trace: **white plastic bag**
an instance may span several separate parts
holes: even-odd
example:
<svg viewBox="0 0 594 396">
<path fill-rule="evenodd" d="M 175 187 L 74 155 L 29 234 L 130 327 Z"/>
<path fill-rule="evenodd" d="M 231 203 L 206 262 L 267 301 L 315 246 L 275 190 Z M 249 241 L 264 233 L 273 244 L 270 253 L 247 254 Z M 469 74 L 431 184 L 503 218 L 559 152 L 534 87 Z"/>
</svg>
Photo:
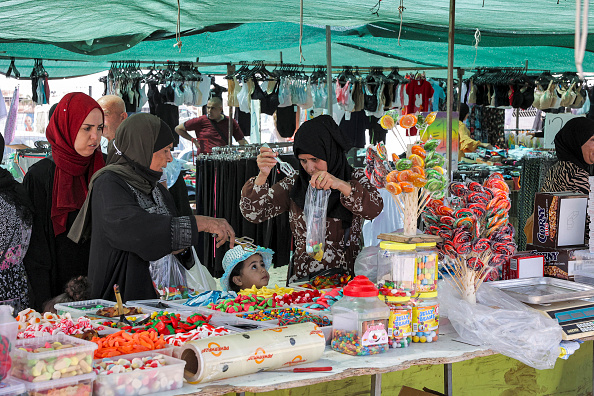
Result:
<svg viewBox="0 0 594 396">
<path fill-rule="evenodd" d="M 355 261 L 354 268 L 355 275 L 364 275 L 372 281 L 377 283 L 377 255 L 380 249 L 379 246 L 369 246 L 363 248 L 358 255 Z"/>
<path fill-rule="evenodd" d="M 189 270 L 185 270 L 192 276 L 187 277 L 188 287 L 189 287 L 195 290 L 196 294 L 198 294 L 207 291 L 216 290 L 216 282 L 210 273 L 207 268 L 202 265 L 195 251 L 194 247 L 191 247 L 195 265 Z"/>
<path fill-rule="evenodd" d="M 502 291 L 487 284 L 482 284 L 478 291 L 476 304 L 471 304 L 461 299 L 460 295 L 447 282 L 442 282 L 439 291 L 440 314 L 448 318 L 462 340 L 472 344 L 480 345 L 522 362 L 536 369 L 552 369 L 559 355 L 559 346 L 562 339 L 562 329 L 555 320 L 549 318 L 507 295 Z"/>
</svg>

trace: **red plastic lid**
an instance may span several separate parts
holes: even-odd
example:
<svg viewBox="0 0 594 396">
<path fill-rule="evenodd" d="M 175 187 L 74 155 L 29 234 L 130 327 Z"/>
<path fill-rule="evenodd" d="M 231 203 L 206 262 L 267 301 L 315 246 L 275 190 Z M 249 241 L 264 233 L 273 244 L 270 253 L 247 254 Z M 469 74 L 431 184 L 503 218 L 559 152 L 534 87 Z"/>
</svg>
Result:
<svg viewBox="0 0 594 396">
<path fill-rule="evenodd" d="M 343 291 L 345 296 L 358 297 L 376 297 L 379 295 L 379 291 L 374 284 L 365 276 L 359 275 L 361 276 L 357 276 L 346 285 Z"/>
</svg>

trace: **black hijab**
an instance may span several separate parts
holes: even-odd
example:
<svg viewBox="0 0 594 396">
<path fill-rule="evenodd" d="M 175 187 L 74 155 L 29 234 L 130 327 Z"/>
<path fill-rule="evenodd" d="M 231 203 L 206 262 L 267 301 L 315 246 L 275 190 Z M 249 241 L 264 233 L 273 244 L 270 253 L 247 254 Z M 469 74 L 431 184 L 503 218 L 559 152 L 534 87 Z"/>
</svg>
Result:
<svg viewBox="0 0 594 396">
<path fill-rule="evenodd" d="M 349 181 L 353 170 L 347 161 L 346 151 L 350 149 L 350 145 L 331 116 L 321 115 L 302 124 L 296 133 L 293 147 L 295 158 L 302 154 L 308 154 L 327 162 L 328 173 L 344 181 Z M 352 212 L 345 208 L 340 201 L 340 191 L 332 190 L 329 200 L 327 216 L 343 220 L 343 228 L 350 227 L 352 220 Z M 299 175 L 290 193 L 290 197 L 300 208 L 304 208 L 306 194 L 311 177 L 300 165 Z"/>
<path fill-rule="evenodd" d="M 11 173 L 7 170 L 0 167 L 0 192 L 6 194 L 7 199 L 9 199 L 12 204 L 18 207 L 25 207 L 32 211 L 33 210 L 33 206 L 24 186 L 16 181 Z M 0 163 L 2 162 L 5 148 L 5 141 L 1 133 L 0 135 Z"/>
<path fill-rule="evenodd" d="M 90 181 L 86 199 L 68 235 L 74 242 L 79 242 L 81 238 L 87 238 L 90 234 L 90 202 L 93 183 L 101 174 L 107 171 L 111 171 L 123 179 L 130 185 L 148 195 L 152 192 L 163 173 L 150 169 L 153 153 L 174 142 L 171 130 L 167 124 L 156 116 L 145 113 L 138 113 L 125 119 L 116 130 L 116 137 L 110 144 L 108 150 L 107 165 L 93 175 Z"/>
<path fill-rule="evenodd" d="M 577 117 L 568 121 L 557 134 L 554 140 L 557 158 L 561 161 L 569 161 L 573 163 L 586 171 L 592 175 L 592 166 L 586 163 L 582 153 L 581 148 L 594 134 L 594 121 L 584 117 Z"/>
</svg>

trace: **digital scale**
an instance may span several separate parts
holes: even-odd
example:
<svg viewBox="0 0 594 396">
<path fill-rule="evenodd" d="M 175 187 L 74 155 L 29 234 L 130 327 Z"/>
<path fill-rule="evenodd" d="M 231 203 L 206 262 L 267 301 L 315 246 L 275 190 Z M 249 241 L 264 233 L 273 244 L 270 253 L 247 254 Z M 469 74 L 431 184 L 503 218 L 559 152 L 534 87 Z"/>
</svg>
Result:
<svg viewBox="0 0 594 396">
<path fill-rule="evenodd" d="M 594 336 L 594 300 L 594 286 L 561 279 L 538 277 L 490 282 L 491 285 L 505 292 L 512 297 L 543 313 L 544 315 L 557 321 L 563 330 L 563 339 L 566 340 Z"/>
<path fill-rule="evenodd" d="M 531 307 L 541 312 L 546 316 L 558 321 L 563 331 L 563 340 L 571 340 L 590 336 L 594 336 L 594 302 L 581 300 L 579 301 L 570 301 L 558 302 L 542 305 L 527 304 Z"/>
</svg>

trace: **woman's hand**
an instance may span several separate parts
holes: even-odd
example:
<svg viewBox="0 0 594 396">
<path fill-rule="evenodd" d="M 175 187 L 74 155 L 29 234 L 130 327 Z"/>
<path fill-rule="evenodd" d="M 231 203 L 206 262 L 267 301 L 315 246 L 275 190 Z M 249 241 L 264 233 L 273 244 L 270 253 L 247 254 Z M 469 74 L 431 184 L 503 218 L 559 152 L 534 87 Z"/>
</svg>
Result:
<svg viewBox="0 0 594 396">
<path fill-rule="evenodd" d="M 274 153 L 269 147 L 260 147 L 260 153 L 257 157 L 257 164 L 260 172 L 255 181 L 255 185 L 263 185 L 271 171 L 277 163 L 276 158 L 278 154 Z"/>
<path fill-rule="evenodd" d="M 311 176 L 310 183 L 311 186 L 318 189 L 322 189 L 326 190 L 331 189 L 339 190 L 343 195 L 347 196 L 351 194 L 352 187 L 350 183 L 344 181 L 334 176 L 326 171 L 318 171 Z"/>
<path fill-rule="evenodd" d="M 211 233 L 215 236 L 216 242 L 216 248 L 221 247 L 225 242 L 229 241 L 231 249 L 234 245 L 235 233 L 232 227 L 228 223 L 226 219 L 215 218 L 204 216 L 194 216 L 196 220 L 198 231 Z"/>
</svg>

